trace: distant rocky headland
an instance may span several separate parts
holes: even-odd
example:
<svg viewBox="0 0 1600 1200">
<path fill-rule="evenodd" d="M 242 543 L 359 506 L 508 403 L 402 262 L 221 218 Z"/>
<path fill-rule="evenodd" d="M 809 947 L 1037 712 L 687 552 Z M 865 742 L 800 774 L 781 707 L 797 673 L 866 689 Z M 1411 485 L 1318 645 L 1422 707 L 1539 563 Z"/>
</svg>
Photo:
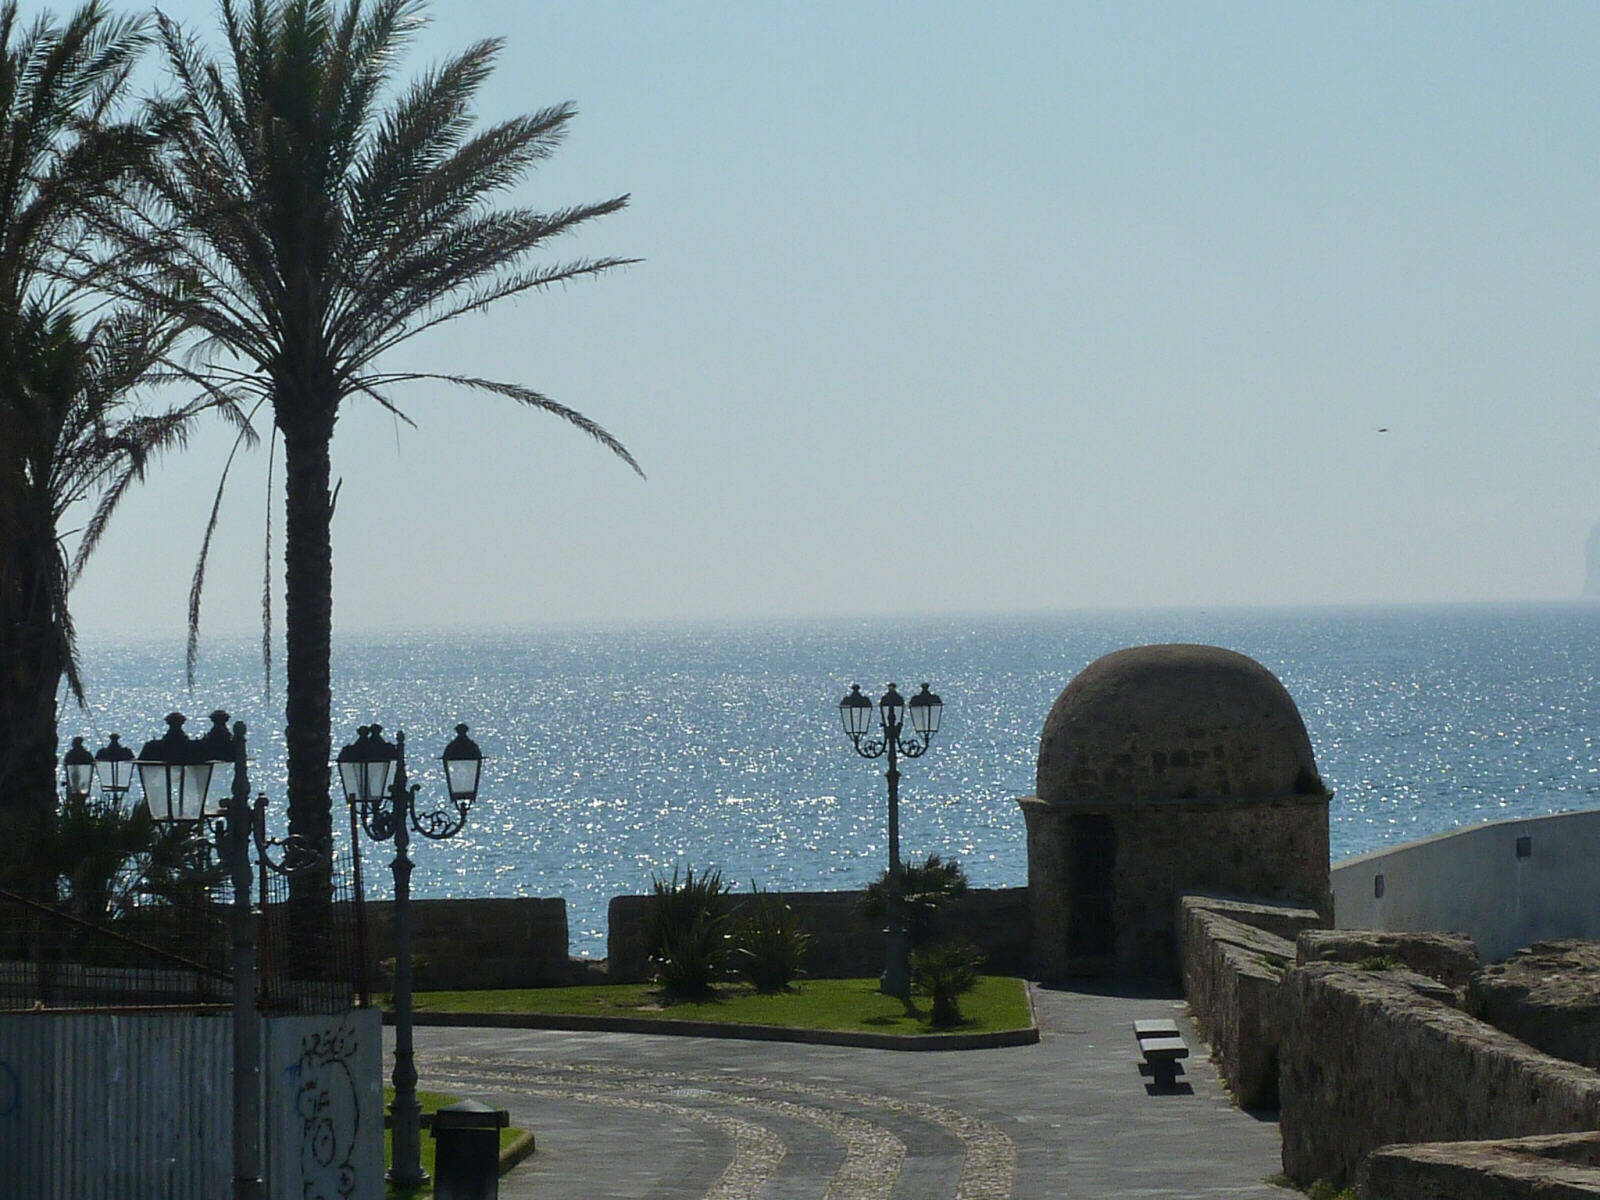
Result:
<svg viewBox="0 0 1600 1200">
<path fill-rule="evenodd" d="M 1592 527 L 1586 542 L 1586 571 L 1583 595 L 1585 599 L 1600 599 L 1600 523 Z"/>
</svg>

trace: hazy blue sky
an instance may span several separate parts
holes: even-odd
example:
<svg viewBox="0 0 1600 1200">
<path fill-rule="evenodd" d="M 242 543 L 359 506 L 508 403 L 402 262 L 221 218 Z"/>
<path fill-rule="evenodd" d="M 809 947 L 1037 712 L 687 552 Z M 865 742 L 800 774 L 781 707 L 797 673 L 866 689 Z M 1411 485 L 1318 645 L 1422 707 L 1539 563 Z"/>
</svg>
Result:
<svg viewBox="0 0 1600 1200">
<path fill-rule="evenodd" d="M 490 119 L 569 99 L 581 109 L 566 146 L 517 197 L 549 207 L 631 191 L 632 207 L 563 245 L 561 253 L 641 256 L 640 266 L 457 324 L 391 360 L 523 381 L 601 421 L 636 453 L 648 482 L 556 420 L 473 394 L 421 388 L 398 398 L 420 428 L 405 429 L 367 403 L 347 407 L 336 436 L 335 630 L 385 625 L 1249 603 L 1382 602 L 1573 597 L 1581 585 L 1584 536 L 1600 515 L 1600 107 L 1594 99 L 1600 8 L 1592 4 L 869 4 L 530 4 L 522 0 L 439 0 L 410 72 L 483 35 L 508 39 L 482 111 Z M 84 636 L 181 632 L 189 573 L 227 438 L 205 436 L 130 502 L 73 597 Z M 259 610 L 266 456 L 237 466 L 206 602 L 208 630 L 249 629 Z M 165 10 L 214 36 L 209 3 L 172 0 Z"/>
</svg>

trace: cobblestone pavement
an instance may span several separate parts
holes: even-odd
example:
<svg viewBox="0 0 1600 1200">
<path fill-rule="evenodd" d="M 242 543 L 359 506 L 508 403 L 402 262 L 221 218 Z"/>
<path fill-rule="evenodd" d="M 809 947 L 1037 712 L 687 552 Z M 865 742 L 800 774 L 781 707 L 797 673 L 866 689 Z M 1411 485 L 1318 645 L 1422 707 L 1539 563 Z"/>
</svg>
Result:
<svg viewBox="0 0 1600 1200">
<path fill-rule="evenodd" d="M 1228 1100 L 1179 1000 L 1039 989 L 1040 1045 L 980 1051 L 916 1053 L 690 1038 L 430 1027 L 416 1030 L 421 1086 L 469 1096 L 511 1110 L 513 1123 L 536 1133 L 538 1152 L 501 1181 L 502 1200 L 797 1200 L 802 1197 L 835 1200 L 1040 1200 L 1062 1196 L 1215 1197 L 1286 1200 L 1296 1194 L 1264 1182 L 1279 1169 L 1277 1124 L 1237 1111 Z M 1156 1094 L 1138 1070 L 1133 1018 L 1179 1016 L 1192 1049 L 1187 1088 Z"/>
</svg>

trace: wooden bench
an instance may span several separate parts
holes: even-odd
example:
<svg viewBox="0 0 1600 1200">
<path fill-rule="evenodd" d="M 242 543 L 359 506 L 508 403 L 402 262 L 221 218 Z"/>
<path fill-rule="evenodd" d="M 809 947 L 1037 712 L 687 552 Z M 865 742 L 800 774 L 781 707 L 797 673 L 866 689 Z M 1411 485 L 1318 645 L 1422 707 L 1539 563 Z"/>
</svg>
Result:
<svg viewBox="0 0 1600 1200">
<path fill-rule="evenodd" d="M 1176 1022 L 1164 1019 L 1143 1019 L 1133 1021 L 1135 1035 L 1154 1083 L 1163 1089 L 1176 1087 L 1177 1077 L 1182 1068 L 1181 1060 L 1188 1057 L 1189 1051 Z"/>
</svg>

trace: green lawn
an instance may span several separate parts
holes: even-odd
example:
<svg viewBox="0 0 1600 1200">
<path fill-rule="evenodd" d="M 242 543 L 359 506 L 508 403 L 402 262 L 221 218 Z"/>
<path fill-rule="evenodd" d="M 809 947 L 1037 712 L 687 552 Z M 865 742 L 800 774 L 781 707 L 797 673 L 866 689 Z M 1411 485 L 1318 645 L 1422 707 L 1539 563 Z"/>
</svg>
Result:
<svg viewBox="0 0 1600 1200">
<path fill-rule="evenodd" d="M 441 991 L 417 993 L 413 1001 L 418 1012 L 464 1012 L 587 1015 L 752 1024 L 910 1035 L 931 1033 L 927 998 L 914 996 L 910 1013 L 899 1001 L 879 993 L 877 979 L 807 980 L 790 993 L 762 996 L 745 987 L 729 985 L 719 989 L 716 1000 L 668 1003 L 652 984 L 643 984 L 476 991 Z M 973 991 L 961 997 L 960 1006 L 966 1021 L 951 1033 L 994 1032 L 1029 1028 L 1033 1021 L 1023 980 L 982 975 Z"/>
<path fill-rule="evenodd" d="M 425 1114 L 459 1101 L 464 1097 L 444 1093 L 426 1091 L 418 1089 L 417 1096 Z M 431 1178 L 435 1168 L 435 1140 L 428 1129 L 423 1128 L 420 1144 L 420 1161 L 422 1168 Z M 431 1183 L 418 1189 L 399 1189 L 386 1182 L 386 1200 L 419 1200 L 432 1194 Z M 499 1149 L 502 1154 L 523 1135 L 523 1131 L 515 1128 L 504 1128 L 499 1131 Z M 385 1171 L 392 1165 L 392 1147 L 387 1130 L 385 1136 Z M 393 1088 L 387 1085 L 383 1088 L 385 1111 L 393 1099 Z"/>
</svg>

